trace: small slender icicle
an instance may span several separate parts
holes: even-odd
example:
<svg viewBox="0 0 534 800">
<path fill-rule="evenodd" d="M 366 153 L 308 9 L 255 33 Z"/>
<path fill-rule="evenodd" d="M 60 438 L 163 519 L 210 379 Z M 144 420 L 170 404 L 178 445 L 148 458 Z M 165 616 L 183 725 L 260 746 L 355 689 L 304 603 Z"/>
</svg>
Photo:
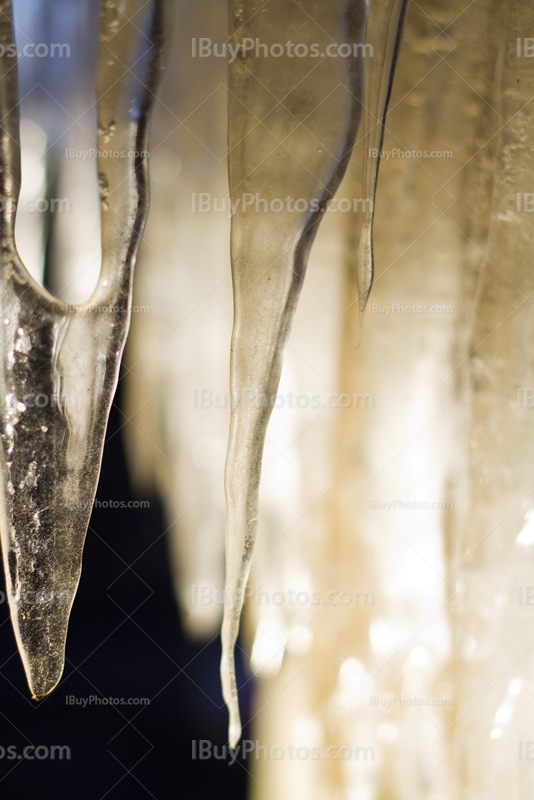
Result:
<svg viewBox="0 0 534 800">
<path fill-rule="evenodd" d="M 121 5 L 126 15 L 107 0 L 102 1 L 98 82 L 99 146 L 107 176 L 101 176 L 103 265 L 99 283 L 91 299 L 82 306 L 66 306 L 33 280 L 19 258 L 14 241 L 15 212 L 20 186 L 20 163 L 17 70 L 9 56 L 12 38 L 12 9 L 10 0 L 4 0 L 0 17 L 0 39 L 6 45 L 0 58 L 0 197 L 2 201 L 0 255 L 0 418 L 1 428 L 0 465 L 0 530 L 9 606 L 17 643 L 34 700 L 43 698 L 55 688 L 63 671 L 65 642 L 70 612 L 79 580 L 83 547 L 100 469 L 104 437 L 129 322 L 133 268 L 148 209 L 146 159 L 137 155 L 146 151 L 149 111 L 160 74 L 164 0 L 128 0 Z M 126 154 L 117 161 L 111 156 L 110 148 Z M 121 26 L 112 24 L 119 14 Z"/>
<path fill-rule="evenodd" d="M 265 435 L 281 373 L 283 353 L 305 273 L 308 256 L 320 220 L 342 179 L 355 139 L 360 116 L 364 60 L 362 56 L 367 9 L 367 0 L 302 0 L 292 3 L 282 0 L 230 0 L 231 60 L 229 71 L 229 171 L 232 214 L 231 254 L 234 290 L 234 324 L 231 353 L 231 381 L 232 411 L 225 479 L 227 503 L 227 549 L 226 602 L 223 622 L 221 673 L 224 697 L 230 713 L 229 738 L 231 747 L 235 747 L 241 734 L 234 656 L 245 589 L 256 539 L 260 474 Z M 298 43 L 301 55 L 308 47 L 308 56 L 280 55 L 280 42 Z M 325 57 L 328 47 L 343 44 L 345 48 L 336 58 Z M 361 46 L 346 58 L 347 44 Z M 319 53 L 312 54 L 314 44 L 319 42 Z M 270 54 L 276 46 L 277 58 Z"/>
<path fill-rule="evenodd" d="M 405 20 L 410 0 L 371 0 L 366 37 L 366 43 L 373 47 L 373 57 L 367 60 L 365 87 L 363 186 L 364 214 L 359 246 L 357 254 L 357 268 L 356 272 L 360 307 L 360 339 L 362 333 L 364 312 L 373 282 L 374 271 L 372 238 L 376 190 L 380 160 L 380 153 L 383 143 L 385 123 L 395 70 L 400 48 Z"/>
</svg>

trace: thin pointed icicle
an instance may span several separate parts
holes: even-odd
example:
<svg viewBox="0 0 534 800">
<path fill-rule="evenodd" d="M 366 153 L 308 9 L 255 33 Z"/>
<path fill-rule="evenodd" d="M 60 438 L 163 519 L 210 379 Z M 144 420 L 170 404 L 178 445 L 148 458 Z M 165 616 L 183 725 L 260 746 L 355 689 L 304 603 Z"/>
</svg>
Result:
<svg viewBox="0 0 534 800">
<path fill-rule="evenodd" d="M 129 0 L 121 6 L 136 23 L 131 22 L 109 0 L 103 0 L 101 8 L 101 47 L 98 78 L 99 142 L 107 175 L 101 175 L 103 265 L 98 287 L 86 305 L 67 307 L 34 282 L 19 259 L 14 242 L 15 211 L 20 185 L 20 157 L 18 137 L 17 71 L 8 55 L 0 58 L 1 138 L 0 158 L 1 228 L 0 337 L 1 353 L 0 386 L 2 441 L 0 452 L 0 530 L 8 598 L 15 635 L 33 697 L 38 700 L 53 690 L 62 675 L 68 619 L 80 576 L 83 546 L 99 475 L 105 431 L 129 323 L 132 271 L 148 208 L 146 161 L 136 154 L 146 150 L 149 109 L 160 74 L 163 0 Z M 12 10 L 10 1 L 2 3 L 0 38 L 5 43 L 12 39 Z M 118 162 L 104 152 L 108 147 L 129 154 Z"/>
<path fill-rule="evenodd" d="M 238 53 L 229 70 L 229 177 L 233 212 L 231 245 L 234 292 L 234 322 L 231 363 L 232 412 L 225 480 L 227 503 L 227 556 L 226 601 L 223 624 L 221 673 L 224 697 L 230 713 L 229 740 L 234 748 L 241 735 L 234 657 L 245 588 L 256 538 L 258 495 L 264 439 L 281 373 L 283 351 L 289 332 L 317 225 L 342 178 L 354 143 L 360 115 L 363 74 L 362 48 L 367 10 L 367 0 L 302 0 L 292 3 L 281 0 L 230 0 L 231 53 Z M 297 55 L 280 55 L 280 41 L 300 45 Z M 330 45 L 346 45 L 336 58 L 322 56 Z M 346 58 L 347 45 L 361 45 Z M 277 56 L 270 54 L 270 47 L 276 47 Z M 308 56 L 299 56 L 307 46 Z M 312 55 L 316 42 L 320 51 Z"/>
<path fill-rule="evenodd" d="M 364 214 L 359 246 L 357 254 L 357 267 L 356 271 L 360 309 L 360 338 L 362 333 L 364 313 L 372 285 L 374 272 L 373 253 L 373 231 L 374 209 L 381 150 L 385 131 L 385 123 L 394 75 L 402 38 L 404 24 L 410 0 L 371 0 L 366 38 L 366 43 L 373 47 L 373 57 L 367 60 L 365 85 L 363 185 Z"/>
</svg>

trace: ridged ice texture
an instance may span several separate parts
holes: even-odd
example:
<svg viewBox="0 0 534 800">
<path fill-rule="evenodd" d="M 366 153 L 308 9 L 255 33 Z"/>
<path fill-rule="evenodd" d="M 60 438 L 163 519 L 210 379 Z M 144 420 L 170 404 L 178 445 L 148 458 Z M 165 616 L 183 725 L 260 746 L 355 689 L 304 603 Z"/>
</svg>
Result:
<svg viewBox="0 0 534 800">
<path fill-rule="evenodd" d="M 371 0 L 366 37 L 366 44 L 372 46 L 372 55 L 367 59 L 365 85 L 364 136 L 364 156 L 362 182 L 363 186 L 364 215 L 357 257 L 357 278 L 360 307 L 360 337 L 363 324 L 363 317 L 373 280 L 374 267 L 373 260 L 373 243 L 372 239 L 376 191 L 381 151 L 384 137 L 385 123 L 395 70 L 401 43 L 405 20 L 410 0 Z"/>
<path fill-rule="evenodd" d="M 455 615 L 458 620 L 457 713 L 455 736 L 456 772 L 462 787 L 468 786 L 471 795 L 494 800 L 503 796 L 515 800 L 534 796 L 534 775 L 528 750 L 534 710 L 532 679 L 534 664 L 534 637 L 530 588 L 534 567 L 534 485 L 532 465 L 534 442 L 534 419 L 531 399 L 534 376 L 532 345 L 534 331 L 533 276 L 534 222 L 531 204 L 534 168 L 534 117 L 533 113 L 534 75 L 528 48 L 529 33 L 534 27 L 534 6 L 524 0 L 507 0 L 503 15 L 494 19 L 494 29 L 502 48 L 497 64 L 497 101 L 492 107 L 499 129 L 488 242 L 483 250 L 467 359 L 465 363 L 470 407 L 468 461 L 466 485 L 467 514 L 457 539 Z"/>
<path fill-rule="evenodd" d="M 107 169 L 101 176 L 103 264 L 98 286 L 87 304 L 67 308 L 34 282 L 17 256 L 14 240 L 15 211 L 20 185 L 17 71 L 8 57 L 0 58 L 0 91 L 2 126 L 0 130 L 0 189 L 2 208 L 0 319 L 1 370 L 0 381 L 2 444 L 0 451 L 0 530 L 11 618 L 32 695 L 38 700 L 54 689 L 62 675 L 68 618 L 80 576 L 83 545 L 99 474 L 104 437 L 128 326 L 133 264 L 147 213 L 146 162 L 133 156 L 135 151 L 146 151 L 148 113 L 158 80 L 161 50 L 163 3 L 128 0 L 116 4 L 102 1 L 99 72 L 98 76 L 99 144 L 101 152 L 111 149 L 133 154 L 118 161 L 110 157 L 98 159 Z M 12 39 L 12 2 L 1 3 L 0 39 L 4 45 Z"/>
<path fill-rule="evenodd" d="M 321 58 L 270 57 L 242 46 L 246 38 L 268 46 L 289 41 L 310 46 L 317 42 L 323 54 L 329 44 L 363 43 L 367 10 L 366 0 L 303 0 L 289 4 L 284 0 L 232 0 L 229 11 L 232 52 L 242 45 L 229 69 L 229 169 L 231 198 L 235 211 L 232 222 L 231 249 L 234 293 L 234 321 L 231 356 L 231 378 L 232 412 L 225 480 L 227 504 L 227 556 L 226 601 L 223 623 L 221 672 L 224 698 L 230 711 L 229 740 L 234 748 L 241 734 L 234 659 L 241 609 L 256 538 L 258 495 L 264 439 L 280 377 L 283 351 L 304 277 L 308 254 L 324 209 L 338 187 L 353 146 L 361 109 L 364 60 L 360 56 Z M 300 201 L 297 209 L 287 198 Z"/>
</svg>

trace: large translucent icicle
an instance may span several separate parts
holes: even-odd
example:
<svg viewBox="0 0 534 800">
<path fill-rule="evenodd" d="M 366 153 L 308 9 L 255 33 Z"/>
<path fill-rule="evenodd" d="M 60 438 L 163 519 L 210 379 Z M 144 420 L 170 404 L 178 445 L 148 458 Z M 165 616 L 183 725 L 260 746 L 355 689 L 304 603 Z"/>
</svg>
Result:
<svg viewBox="0 0 534 800">
<path fill-rule="evenodd" d="M 400 48 L 405 20 L 410 0 L 372 0 L 369 13 L 366 41 L 374 49 L 366 64 L 364 126 L 364 154 L 362 184 L 363 183 L 364 215 L 357 257 L 357 279 L 360 307 L 360 336 L 363 323 L 363 317 L 373 280 L 373 243 L 372 238 L 376 190 L 380 160 L 380 153 L 384 139 L 385 123 L 395 70 Z"/>
<path fill-rule="evenodd" d="M 18 134 L 17 71 L 7 54 L 0 58 L 1 139 L 0 144 L 0 190 L 2 203 L 1 359 L 0 384 L 2 432 L 0 498 L 0 529 L 9 603 L 15 634 L 33 696 L 38 699 L 52 691 L 61 677 L 68 618 L 80 576 L 83 545 L 99 474 L 105 431 L 128 327 L 133 267 L 148 208 L 146 160 L 137 154 L 146 151 L 148 115 L 158 80 L 162 46 L 163 1 L 130 0 L 117 6 L 107 0 L 101 6 L 101 48 L 98 78 L 99 146 L 107 170 L 101 176 L 103 266 L 97 289 L 86 304 L 72 307 L 59 302 L 32 279 L 19 259 L 14 242 L 15 211 L 20 187 L 20 158 Z M 1 3 L 0 38 L 5 44 L 12 39 L 12 2 Z M 128 154 L 117 161 L 111 156 L 110 150 Z"/>
<path fill-rule="evenodd" d="M 237 56 L 230 66 L 229 145 L 230 192 L 234 210 L 231 245 L 234 292 L 234 322 L 231 363 L 232 412 L 225 481 L 227 504 L 227 558 L 226 603 L 223 623 L 221 672 L 224 697 L 230 712 L 230 744 L 234 748 L 241 733 L 234 660 L 234 649 L 257 529 L 257 504 L 264 438 L 281 372 L 283 351 L 304 276 L 308 255 L 321 216 L 340 183 L 354 142 L 360 114 L 363 61 L 361 57 L 336 58 L 306 57 L 269 57 L 264 50 L 283 41 L 309 46 L 319 43 L 323 55 L 330 44 L 363 44 L 367 7 L 365 0 L 324 2 L 309 0 L 288 4 L 283 0 L 233 0 L 230 4 L 231 47 Z M 249 46 L 258 39 L 264 49 Z"/>
</svg>

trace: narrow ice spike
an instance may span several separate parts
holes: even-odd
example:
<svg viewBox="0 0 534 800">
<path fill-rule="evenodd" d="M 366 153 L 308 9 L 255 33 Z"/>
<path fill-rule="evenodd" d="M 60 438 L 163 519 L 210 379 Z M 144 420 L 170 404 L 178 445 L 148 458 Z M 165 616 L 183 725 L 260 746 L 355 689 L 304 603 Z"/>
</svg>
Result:
<svg viewBox="0 0 534 800">
<path fill-rule="evenodd" d="M 118 6 L 102 0 L 98 84 L 99 146 L 106 173 L 101 175 L 103 264 L 98 286 L 87 304 L 71 307 L 57 300 L 32 279 L 17 255 L 14 238 L 15 210 L 20 189 L 17 71 L 8 55 L 0 56 L 0 101 L 1 105 L 0 188 L 2 207 L 0 307 L 0 390 L 2 441 L 0 452 L 0 530 L 9 606 L 16 639 L 33 697 L 40 700 L 54 689 L 62 675 L 68 619 L 80 577 L 83 546 L 99 475 L 106 427 L 129 323 L 133 268 L 148 208 L 146 153 L 149 112 L 160 75 L 164 0 L 126 0 Z M 0 35 L 3 42 L 13 41 L 11 0 L 1 4 Z M 125 158 L 113 159 L 110 150 L 122 152 Z"/>
<path fill-rule="evenodd" d="M 373 47 L 373 58 L 367 58 L 365 84 L 364 136 L 363 185 L 363 221 L 358 251 L 356 272 L 360 307 L 360 339 L 362 333 L 364 313 L 372 285 L 374 273 L 373 248 L 373 232 L 374 210 L 381 151 L 384 137 L 386 118 L 396 65 L 398 58 L 409 0 L 371 0 L 366 38 L 366 43 Z"/>
<path fill-rule="evenodd" d="M 241 734 L 234 656 L 245 589 L 256 538 L 259 487 L 264 440 L 280 378 L 283 355 L 317 227 L 344 174 L 355 139 L 362 105 L 363 57 L 356 55 L 323 58 L 329 45 L 363 45 L 367 10 L 366 0 L 305 0 L 289 3 L 283 0 L 230 0 L 231 52 L 236 54 L 229 67 L 229 177 L 233 212 L 231 245 L 234 297 L 234 323 L 231 352 L 231 381 L 232 411 L 225 479 L 227 503 L 227 549 L 226 602 L 223 622 L 221 673 L 224 697 L 230 713 L 229 740 L 234 748 Z M 318 57 L 267 57 L 264 50 L 281 42 L 295 42 L 310 49 L 319 42 Z"/>
</svg>

